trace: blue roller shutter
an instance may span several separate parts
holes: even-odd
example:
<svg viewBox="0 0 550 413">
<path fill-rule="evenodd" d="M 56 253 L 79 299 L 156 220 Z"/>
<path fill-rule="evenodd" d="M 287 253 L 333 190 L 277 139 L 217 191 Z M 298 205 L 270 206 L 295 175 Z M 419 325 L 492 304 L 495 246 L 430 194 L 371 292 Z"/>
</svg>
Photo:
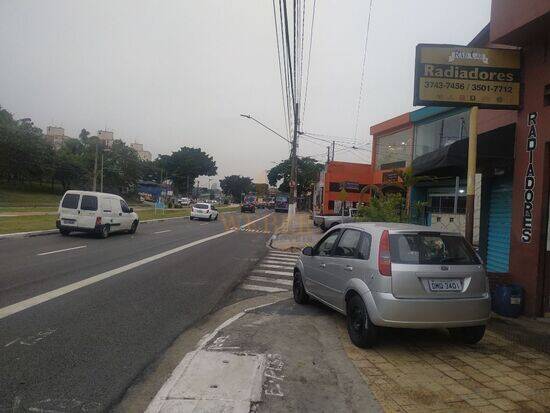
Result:
<svg viewBox="0 0 550 413">
<path fill-rule="evenodd" d="M 493 181 L 490 194 L 487 251 L 487 271 L 492 272 L 508 272 L 509 266 L 510 240 L 510 235 L 512 219 L 512 185 L 511 178 L 501 179 L 498 178 Z"/>
</svg>

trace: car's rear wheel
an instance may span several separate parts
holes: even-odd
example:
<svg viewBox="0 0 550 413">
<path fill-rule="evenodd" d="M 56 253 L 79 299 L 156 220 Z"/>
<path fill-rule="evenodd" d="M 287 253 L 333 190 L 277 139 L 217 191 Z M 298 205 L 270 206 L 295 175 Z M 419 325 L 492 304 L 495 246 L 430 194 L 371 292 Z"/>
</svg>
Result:
<svg viewBox="0 0 550 413">
<path fill-rule="evenodd" d="M 134 234 L 137 230 L 138 225 L 138 221 L 134 221 L 132 224 L 132 225 L 129 231 L 130 234 Z"/>
<path fill-rule="evenodd" d="M 361 297 L 355 294 L 350 297 L 347 301 L 347 327 L 349 336 L 354 345 L 363 348 L 368 348 L 373 346 L 377 342 L 378 329 L 371 321 L 368 315 L 367 309 Z"/>
<path fill-rule="evenodd" d="M 218 220 L 219 214 L 216 214 L 215 218 L 214 219 L 216 222 Z"/>
<path fill-rule="evenodd" d="M 212 221 L 212 215 L 209 215 L 208 220 L 208 221 Z"/>
<path fill-rule="evenodd" d="M 110 228 L 109 225 L 105 225 L 101 228 L 100 237 L 104 239 L 109 237 L 110 232 Z"/>
<path fill-rule="evenodd" d="M 293 296 L 296 303 L 301 304 L 307 304 L 309 301 L 309 296 L 306 292 L 303 283 L 300 271 L 296 271 L 294 274 L 293 287 Z"/>
<path fill-rule="evenodd" d="M 479 342 L 483 337 L 485 332 L 486 326 L 474 326 L 472 327 L 450 328 L 449 332 L 452 338 L 462 343 L 467 344 L 475 344 Z"/>
<path fill-rule="evenodd" d="M 70 232 L 72 231 L 64 229 L 60 229 L 60 233 L 62 236 L 66 236 L 70 235 Z"/>
</svg>

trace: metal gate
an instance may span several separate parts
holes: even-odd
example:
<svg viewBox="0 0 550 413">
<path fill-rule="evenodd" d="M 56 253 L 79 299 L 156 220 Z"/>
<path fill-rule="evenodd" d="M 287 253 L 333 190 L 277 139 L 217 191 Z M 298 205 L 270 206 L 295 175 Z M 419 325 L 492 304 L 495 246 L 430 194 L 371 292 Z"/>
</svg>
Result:
<svg viewBox="0 0 550 413">
<path fill-rule="evenodd" d="M 512 182 L 511 178 L 495 178 L 492 183 L 490 195 L 487 247 L 487 271 L 492 272 L 508 272 L 509 266 L 510 240 L 510 235 L 512 219 Z"/>
</svg>

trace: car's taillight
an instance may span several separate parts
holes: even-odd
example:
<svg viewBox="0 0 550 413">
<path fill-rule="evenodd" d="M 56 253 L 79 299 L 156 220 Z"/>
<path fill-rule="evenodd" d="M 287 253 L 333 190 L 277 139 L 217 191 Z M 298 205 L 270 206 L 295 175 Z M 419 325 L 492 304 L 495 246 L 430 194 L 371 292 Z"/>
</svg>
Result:
<svg viewBox="0 0 550 413">
<path fill-rule="evenodd" d="M 391 267 L 391 260 L 389 238 L 389 234 L 388 230 L 384 230 L 381 236 L 380 240 L 379 249 L 378 266 L 380 274 L 386 276 L 392 276 Z"/>
<path fill-rule="evenodd" d="M 96 220 L 95 225 L 98 226 L 96 225 L 101 225 L 102 221 L 102 219 L 99 215 L 97 218 L 96 216 Z"/>
</svg>

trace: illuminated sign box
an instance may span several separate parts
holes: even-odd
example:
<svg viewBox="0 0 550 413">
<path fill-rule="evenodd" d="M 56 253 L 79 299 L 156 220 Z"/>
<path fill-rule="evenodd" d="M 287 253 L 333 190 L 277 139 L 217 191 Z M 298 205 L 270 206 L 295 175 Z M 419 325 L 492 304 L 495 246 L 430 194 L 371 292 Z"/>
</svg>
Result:
<svg viewBox="0 0 550 413">
<path fill-rule="evenodd" d="M 449 45 L 419 44 L 416 48 L 415 81 L 414 88 L 414 106 L 476 106 L 487 109 L 519 109 L 520 103 L 520 50 L 477 48 Z"/>
</svg>

